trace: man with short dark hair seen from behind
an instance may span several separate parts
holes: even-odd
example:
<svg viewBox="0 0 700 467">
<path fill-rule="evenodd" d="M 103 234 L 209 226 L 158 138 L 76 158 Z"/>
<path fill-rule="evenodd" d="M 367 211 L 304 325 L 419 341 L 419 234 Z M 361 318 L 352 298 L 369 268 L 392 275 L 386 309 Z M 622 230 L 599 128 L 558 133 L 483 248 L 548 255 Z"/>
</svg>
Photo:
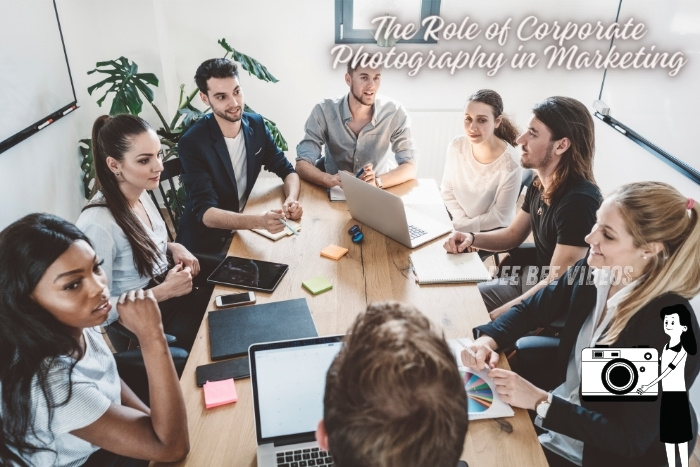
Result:
<svg viewBox="0 0 700 467">
<path fill-rule="evenodd" d="M 244 111 L 243 91 L 240 85 L 237 65 L 227 59 L 220 58 L 204 61 L 196 71 L 195 78 L 203 102 L 211 107 L 212 112 L 200 119 L 180 139 L 178 146 L 182 169 L 181 177 L 188 194 L 177 240 L 192 251 L 199 253 L 223 253 L 233 230 L 250 229 L 264 229 L 274 233 L 284 229 L 283 218 L 298 220 L 302 215 L 302 208 L 298 201 L 300 183 L 298 176 L 282 151 L 278 148 L 260 115 Z M 284 181 L 284 198 L 279 209 L 271 210 L 264 213 L 241 214 L 263 165 L 266 170 L 274 173 Z"/>
<path fill-rule="evenodd" d="M 496 280 L 477 284 L 492 320 L 530 296 L 564 274 L 568 268 L 584 257 L 589 248 L 584 239 L 596 222 L 596 212 L 603 198 L 593 176 L 593 161 L 595 146 L 594 124 L 591 114 L 581 102 L 573 98 L 554 96 L 534 106 L 526 131 L 516 141 L 522 146 L 521 165 L 535 171 L 537 176 L 528 191 L 521 209 L 508 227 L 496 231 L 472 233 L 455 232 L 443 245 L 449 254 L 478 249 L 493 251 L 508 251 L 522 244 L 532 231 L 537 258 L 526 266 L 536 266 L 530 271 L 528 267 Z"/>
<path fill-rule="evenodd" d="M 396 302 L 371 303 L 365 312 L 358 316 L 345 339 L 343 347 L 331 365 L 327 374 L 324 402 L 324 418 L 319 424 L 316 436 L 321 448 L 330 452 L 337 467 L 390 467 L 407 466 L 456 467 L 463 448 L 468 422 L 466 392 L 453 354 L 442 335 L 429 320 L 413 306 Z"/>
<path fill-rule="evenodd" d="M 343 170 L 357 174 L 359 179 L 383 189 L 416 178 L 418 152 L 411 134 L 410 121 L 406 111 L 400 103 L 385 96 L 377 95 L 382 80 L 382 69 L 355 65 L 349 62 L 344 80 L 349 87 L 349 93 L 335 98 L 328 98 L 315 105 L 304 127 L 305 135 L 297 147 L 296 170 L 301 178 L 314 184 L 329 188 L 340 185 L 339 171 Z"/>
</svg>

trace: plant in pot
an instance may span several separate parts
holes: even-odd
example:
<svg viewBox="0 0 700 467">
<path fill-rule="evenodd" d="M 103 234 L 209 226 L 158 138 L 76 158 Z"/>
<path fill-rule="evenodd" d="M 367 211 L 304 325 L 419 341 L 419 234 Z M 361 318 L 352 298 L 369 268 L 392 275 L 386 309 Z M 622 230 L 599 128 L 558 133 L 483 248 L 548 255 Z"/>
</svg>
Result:
<svg viewBox="0 0 700 467">
<path fill-rule="evenodd" d="M 181 84 L 177 110 L 169 123 L 154 101 L 154 93 L 152 88 L 158 86 L 159 80 L 154 73 L 140 73 L 137 64 L 122 56 L 115 60 L 97 62 L 95 69 L 88 71 L 88 74 L 99 73 L 107 76 L 87 89 L 90 95 L 97 90 L 109 86 L 97 102 L 100 107 L 110 94 L 113 100 L 108 115 L 128 114 L 139 115 L 143 109 L 143 98 L 151 105 L 160 121 L 160 125 L 157 131 L 164 151 L 164 161 L 177 156 L 178 141 L 188 128 L 210 110 L 199 110 L 191 103 L 198 92 L 197 88 L 186 94 L 185 85 Z M 261 80 L 273 83 L 278 81 L 263 65 L 253 58 L 238 51 L 229 45 L 223 37 L 218 42 L 225 50 L 224 58 L 228 58 L 239 63 L 242 69 Z M 91 198 L 95 193 L 94 180 L 95 176 L 92 153 L 92 142 L 89 138 L 80 140 L 81 165 L 84 194 L 87 199 Z M 177 222 L 179 213 L 176 202 L 184 203 L 184 188 L 181 184 L 178 190 L 167 190 L 165 202 L 171 210 L 177 214 L 173 222 Z M 266 125 L 277 145 L 284 151 L 288 150 L 287 143 L 274 122 L 263 116 Z M 250 112 L 255 112 L 246 104 L 244 110 Z"/>
</svg>

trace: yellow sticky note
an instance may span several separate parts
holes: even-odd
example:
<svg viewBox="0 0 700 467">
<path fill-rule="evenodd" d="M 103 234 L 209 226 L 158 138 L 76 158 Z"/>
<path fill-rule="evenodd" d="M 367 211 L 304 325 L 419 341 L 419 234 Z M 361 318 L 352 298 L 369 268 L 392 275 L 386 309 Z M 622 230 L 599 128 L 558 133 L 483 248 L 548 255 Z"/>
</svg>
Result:
<svg viewBox="0 0 700 467">
<path fill-rule="evenodd" d="M 235 387 L 234 379 L 231 378 L 226 380 L 209 382 L 208 380 L 203 386 L 206 409 L 226 404 L 232 403 L 237 401 L 237 393 Z"/>
<path fill-rule="evenodd" d="M 347 250 L 349 249 L 332 244 L 321 250 L 320 255 L 334 260 L 338 260 L 349 251 Z"/>
<path fill-rule="evenodd" d="M 303 281 L 302 285 L 313 294 L 315 295 L 328 290 L 332 289 L 332 284 L 329 280 L 322 276 L 316 276 L 316 277 Z"/>
</svg>

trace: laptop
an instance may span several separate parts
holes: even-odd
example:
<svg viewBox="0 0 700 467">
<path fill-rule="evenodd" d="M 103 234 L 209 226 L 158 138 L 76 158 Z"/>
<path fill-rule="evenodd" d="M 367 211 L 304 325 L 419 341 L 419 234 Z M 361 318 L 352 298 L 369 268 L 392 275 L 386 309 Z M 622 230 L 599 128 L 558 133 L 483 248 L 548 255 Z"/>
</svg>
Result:
<svg viewBox="0 0 700 467">
<path fill-rule="evenodd" d="M 347 203 L 351 216 L 355 219 L 406 246 L 410 248 L 414 248 L 448 233 L 452 231 L 452 225 L 448 223 L 442 223 L 416 210 L 404 205 L 403 201 L 399 197 L 365 182 L 346 172 L 340 171 L 340 176 Z"/>
<path fill-rule="evenodd" d="M 249 357 L 257 441 L 257 466 L 262 467 L 301 465 L 333 465 L 332 459 L 328 453 L 320 449 L 314 437 L 319 422 L 323 416 L 323 401 L 327 371 L 342 345 L 342 335 L 254 344 L 249 347 Z"/>
</svg>

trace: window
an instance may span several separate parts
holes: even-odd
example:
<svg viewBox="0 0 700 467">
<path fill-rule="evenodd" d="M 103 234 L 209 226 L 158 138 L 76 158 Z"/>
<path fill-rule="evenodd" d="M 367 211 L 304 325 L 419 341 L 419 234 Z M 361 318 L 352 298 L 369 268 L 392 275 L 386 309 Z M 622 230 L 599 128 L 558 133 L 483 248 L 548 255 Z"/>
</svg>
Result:
<svg viewBox="0 0 700 467">
<path fill-rule="evenodd" d="M 335 43 L 376 43 L 374 36 L 375 32 L 378 27 L 377 23 L 372 24 L 371 19 L 385 15 L 395 16 L 399 24 L 404 25 L 412 23 L 419 27 L 418 32 L 409 40 L 400 40 L 399 43 L 436 43 L 434 39 L 424 40 L 423 36 L 424 28 L 420 27 L 424 18 L 435 15 L 439 15 L 440 9 L 440 0 L 335 0 Z"/>
</svg>

